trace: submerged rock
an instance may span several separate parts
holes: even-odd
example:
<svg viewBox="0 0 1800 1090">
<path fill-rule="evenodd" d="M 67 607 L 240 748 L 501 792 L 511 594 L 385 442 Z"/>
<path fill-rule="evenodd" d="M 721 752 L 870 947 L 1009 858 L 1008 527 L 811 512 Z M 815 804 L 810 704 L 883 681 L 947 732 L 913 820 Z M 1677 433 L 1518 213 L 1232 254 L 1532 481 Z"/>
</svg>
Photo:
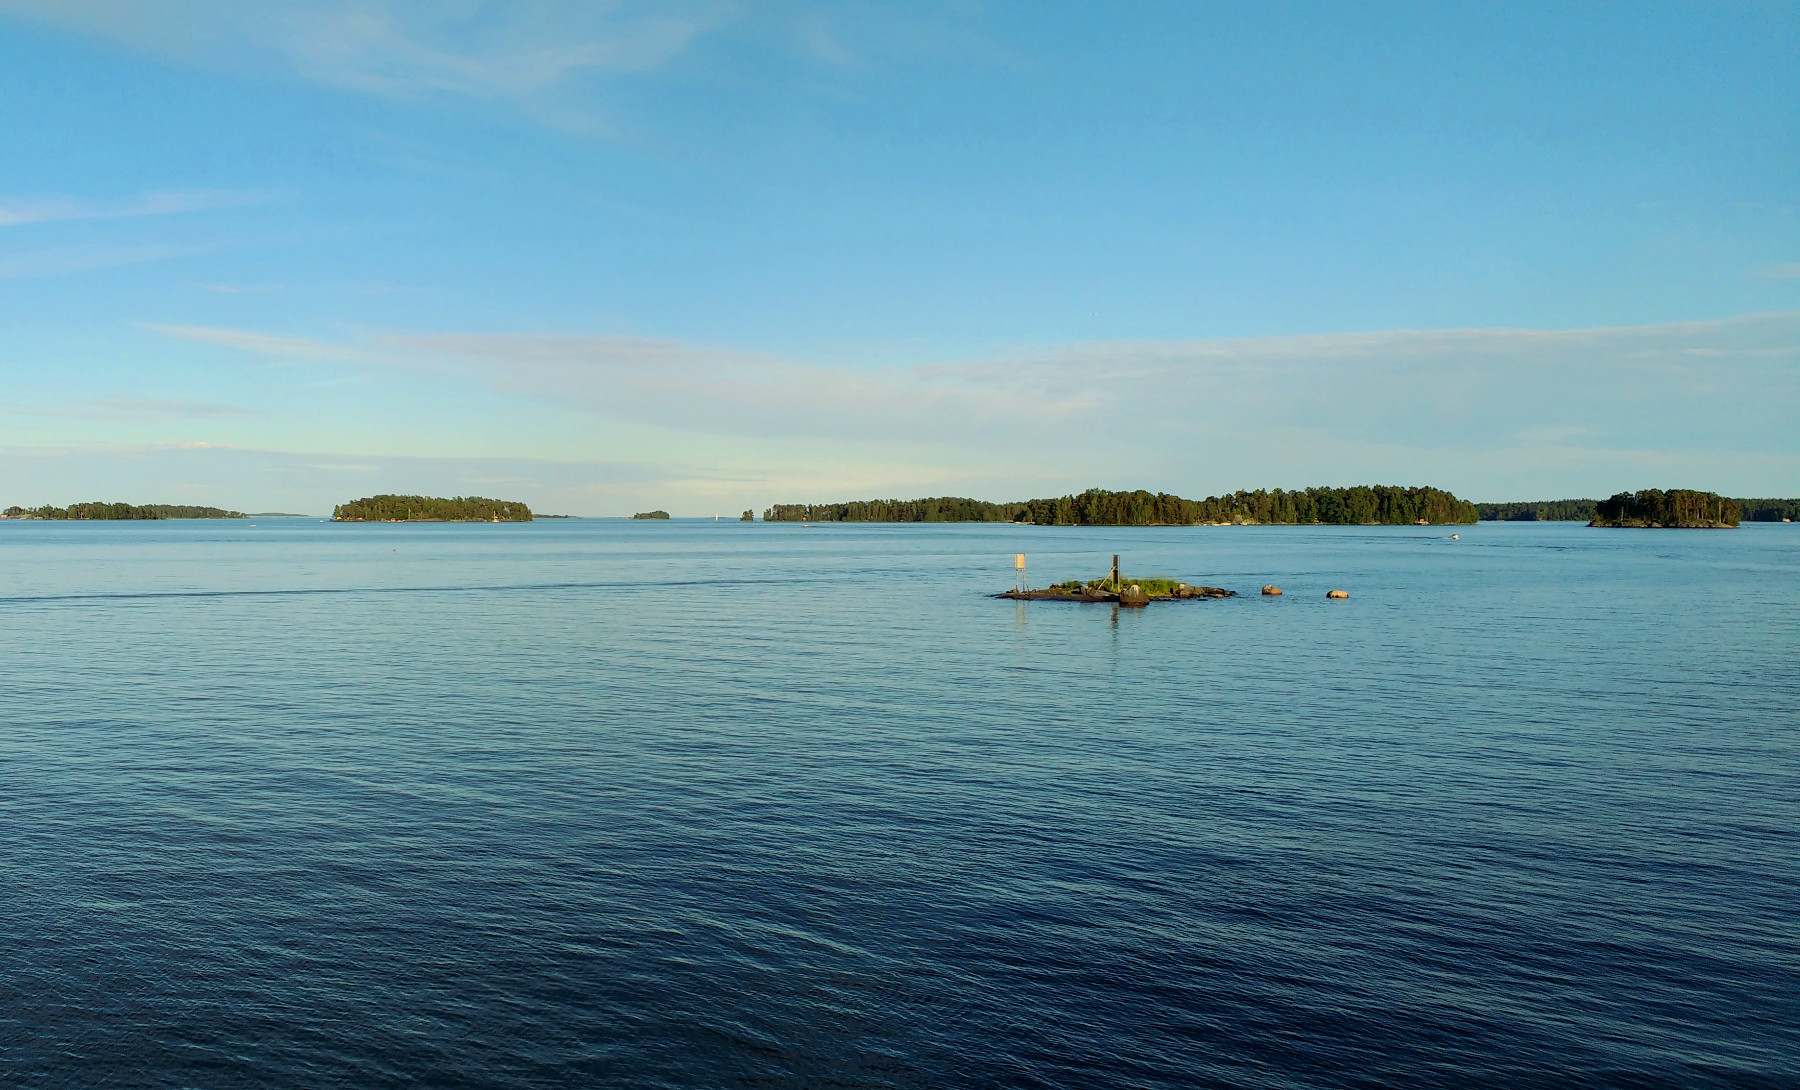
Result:
<svg viewBox="0 0 1800 1090">
<path fill-rule="evenodd" d="M 1261 594 L 1267 596 L 1279 596 L 1283 594 L 1282 590 L 1279 586 L 1271 585 L 1264 585 L 1261 590 Z"/>
<path fill-rule="evenodd" d="M 1332 590 L 1328 592 L 1327 597 L 1331 599 L 1347 599 L 1349 596 L 1348 592 L 1343 590 Z"/>
</svg>

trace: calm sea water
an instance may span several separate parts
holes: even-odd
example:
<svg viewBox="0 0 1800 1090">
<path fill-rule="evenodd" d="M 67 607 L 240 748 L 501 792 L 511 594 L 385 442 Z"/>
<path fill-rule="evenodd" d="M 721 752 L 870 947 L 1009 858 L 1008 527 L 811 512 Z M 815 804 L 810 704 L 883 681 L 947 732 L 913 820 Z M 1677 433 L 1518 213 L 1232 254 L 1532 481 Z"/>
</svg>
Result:
<svg viewBox="0 0 1800 1090">
<path fill-rule="evenodd" d="M 141 524 L 0 523 L 0 1083 L 10 1087 L 624 1087 L 1800 1085 L 1800 526 L 1747 526 L 1735 532 L 1592 530 L 1569 524 L 1425 528 L 1080 529 L 583 521 L 511 526 L 334 526 L 307 519 Z M 1128 571 L 1232 587 L 1245 597 L 1146 608 L 994 601 L 1022 550 L 1035 582 L 1100 575 L 1115 551 Z"/>
</svg>

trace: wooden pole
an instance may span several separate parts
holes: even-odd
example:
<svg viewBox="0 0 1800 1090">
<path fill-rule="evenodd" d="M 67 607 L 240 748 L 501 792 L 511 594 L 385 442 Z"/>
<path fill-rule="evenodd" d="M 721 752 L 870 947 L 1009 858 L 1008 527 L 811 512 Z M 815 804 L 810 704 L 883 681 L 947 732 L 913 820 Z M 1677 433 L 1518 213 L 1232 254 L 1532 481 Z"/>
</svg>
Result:
<svg viewBox="0 0 1800 1090">
<path fill-rule="evenodd" d="M 1117 553 L 1112 555 L 1111 580 L 1115 592 L 1120 589 L 1119 557 Z"/>
</svg>

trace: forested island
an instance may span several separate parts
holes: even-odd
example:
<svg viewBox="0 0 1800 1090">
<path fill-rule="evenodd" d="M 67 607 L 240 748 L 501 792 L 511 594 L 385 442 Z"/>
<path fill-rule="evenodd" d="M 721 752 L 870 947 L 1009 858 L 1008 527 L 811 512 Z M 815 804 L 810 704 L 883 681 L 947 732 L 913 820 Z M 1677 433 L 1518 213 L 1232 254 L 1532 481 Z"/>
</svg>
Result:
<svg viewBox="0 0 1800 1090">
<path fill-rule="evenodd" d="M 670 514 L 666 511 L 658 509 L 646 512 L 637 512 L 630 517 L 635 520 L 666 520 L 671 518 Z"/>
<path fill-rule="evenodd" d="M 774 505 L 763 513 L 767 522 L 1000 522 L 1068 526 L 1165 526 L 1207 524 L 1272 525 L 1364 525 L 1471 524 L 1479 520 L 1476 506 L 1450 493 L 1431 487 L 1358 486 L 1347 488 L 1310 488 L 1302 490 L 1243 491 L 1196 500 L 1145 491 L 1116 492 L 1094 489 L 1057 498 L 995 503 L 959 497 Z"/>
<path fill-rule="evenodd" d="M 138 505 L 126 503 L 91 502 L 70 504 L 66 509 L 48 505 L 35 508 L 9 507 L 0 513 L 0 517 L 11 519 L 72 520 L 103 520 L 107 521 L 185 519 L 241 519 L 247 517 L 244 513 L 207 506 L 173 505 L 162 504 Z"/>
<path fill-rule="evenodd" d="M 1632 493 L 1619 493 L 1597 504 L 1595 518 L 1588 525 L 1603 527 L 1691 528 L 1723 528 L 1739 526 L 1740 512 L 1738 501 L 1709 492 L 1681 489 L 1667 490 L 1648 489 Z"/>
<path fill-rule="evenodd" d="M 411 495 L 392 495 L 384 494 L 352 501 L 335 507 L 332 521 L 385 522 L 426 521 L 439 522 L 531 522 L 534 518 L 526 503 L 478 497 L 439 498 Z"/>
</svg>

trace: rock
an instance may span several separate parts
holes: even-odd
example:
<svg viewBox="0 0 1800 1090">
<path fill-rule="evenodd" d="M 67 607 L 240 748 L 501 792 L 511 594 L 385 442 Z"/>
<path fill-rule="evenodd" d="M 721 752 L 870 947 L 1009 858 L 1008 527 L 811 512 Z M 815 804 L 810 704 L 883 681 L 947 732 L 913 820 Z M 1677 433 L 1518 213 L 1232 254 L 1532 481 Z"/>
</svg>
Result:
<svg viewBox="0 0 1800 1090">
<path fill-rule="evenodd" d="M 1262 587 L 1261 593 L 1266 596 L 1279 596 L 1284 593 L 1280 587 L 1273 585 L 1266 585 Z"/>
<path fill-rule="evenodd" d="M 1118 599 L 1120 605 L 1127 607 L 1143 607 L 1149 604 L 1149 596 L 1138 584 L 1133 584 L 1119 592 Z"/>
<path fill-rule="evenodd" d="M 1332 590 L 1328 592 L 1327 597 L 1331 599 L 1347 599 L 1349 596 L 1348 592 L 1343 590 Z"/>
</svg>

